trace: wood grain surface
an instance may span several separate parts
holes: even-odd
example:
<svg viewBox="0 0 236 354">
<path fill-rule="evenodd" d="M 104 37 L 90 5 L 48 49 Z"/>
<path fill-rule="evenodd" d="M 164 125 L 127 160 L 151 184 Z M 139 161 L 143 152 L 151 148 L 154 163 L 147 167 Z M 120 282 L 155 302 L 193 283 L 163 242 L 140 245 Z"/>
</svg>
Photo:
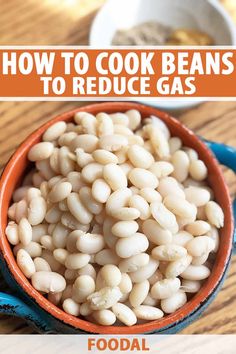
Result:
<svg viewBox="0 0 236 354">
<path fill-rule="evenodd" d="M 31 45 L 44 45 L 55 44 L 74 45 L 87 44 L 89 28 L 97 6 L 101 4 L 104 0 L 83 0 L 79 1 L 47 0 L 38 1 L 34 0 L 12 0 L 6 1 L 0 0 L 0 45 L 14 45 L 18 44 Z M 13 152 L 26 136 L 53 116 L 79 106 L 82 103 L 70 102 L 0 102 L 0 169 L 4 166 Z M 229 144 L 236 147 L 236 102 L 206 102 L 195 108 L 178 114 L 180 120 L 197 133 L 209 139 Z M 199 333 L 223 334 L 236 333 L 236 256 L 234 256 L 224 286 L 214 301 L 200 319 L 195 322 L 182 332 L 186 334 Z M 26 325 L 24 321 L 6 316 L 0 316 L 0 334 L 33 333 L 32 329 Z M 236 178 L 232 172 L 224 168 L 224 174 L 232 196 L 236 194 Z M 0 291 L 9 291 L 1 278 L 0 283 Z"/>
</svg>

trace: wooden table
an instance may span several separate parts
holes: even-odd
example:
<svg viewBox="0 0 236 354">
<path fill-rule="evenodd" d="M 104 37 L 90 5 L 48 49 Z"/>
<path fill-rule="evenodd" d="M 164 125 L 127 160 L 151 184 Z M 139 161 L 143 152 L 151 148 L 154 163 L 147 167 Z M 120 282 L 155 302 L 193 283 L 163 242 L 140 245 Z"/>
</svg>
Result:
<svg viewBox="0 0 236 354">
<path fill-rule="evenodd" d="M 81 6 L 74 5 L 68 8 L 68 2 L 64 1 L 48 0 L 39 1 L 35 0 L 14 0 L 8 1 L 0 0 L 0 11 L 1 15 L 0 28 L 0 45 L 14 45 L 18 44 L 31 45 L 46 45 L 53 44 L 76 45 L 87 43 L 89 26 L 94 15 L 93 10 L 102 0 L 79 1 Z M 0 167 L 2 168 L 18 145 L 27 135 L 52 117 L 67 110 L 78 107 L 82 103 L 70 102 L 0 102 Z M 197 133 L 206 138 L 236 146 L 236 102 L 208 102 L 178 115 L 180 120 Z M 222 290 L 201 318 L 182 332 L 186 334 L 199 333 L 222 333 L 227 334 L 236 332 L 236 257 L 234 255 L 227 279 Z M 31 328 L 21 320 L 5 316 L 0 316 L 0 334 L 13 333 L 33 333 Z M 234 175 L 231 171 L 224 169 L 224 174 L 232 195 L 236 193 L 236 180 Z M 1 291 L 7 291 L 7 287 L 1 279 L 0 285 Z"/>
</svg>

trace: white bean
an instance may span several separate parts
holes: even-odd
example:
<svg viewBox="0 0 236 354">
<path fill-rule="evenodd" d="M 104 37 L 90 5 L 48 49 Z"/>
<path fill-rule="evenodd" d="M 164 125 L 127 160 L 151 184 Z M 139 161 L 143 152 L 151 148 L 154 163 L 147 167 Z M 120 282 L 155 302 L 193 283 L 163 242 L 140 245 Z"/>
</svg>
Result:
<svg viewBox="0 0 236 354">
<path fill-rule="evenodd" d="M 121 276 L 121 280 L 118 286 L 119 286 L 119 288 L 123 294 L 125 294 L 130 293 L 130 292 L 132 289 L 132 282 L 128 274 L 126 273 L 122 273 Z"/>
<path fill-rule="evenodd" d="M 103 173 L 103 177 L 105 181 L 106 181 L 113 191 L 115 191 L 119 189 L 122 189 L 127 187 L 127 180 L 126 176 L 123 171 L 118 165 L 112 163 L 105 166 L 104 165 Z"/>
<path fill-rule="evenodd" d="M 184 192 L 180 187 L 176 179 L 172 177 L 165 177 L 160 180 L 159 185 L 157 189 L 158 191 L 164 199 L 167 195 L 176 195 L 180 197 L 185 198 L 185 196 Z"/>
<path fill-rule="evenodd" d="M 151 291 L 151 296 L 155 299 L 165 299 L 170 297 L 176 293 L 180 288 L 181 284 L 180 280 L 178 278 L 175 278 L 171 279 L 165 279 L 158 281 L 152 286 Z"/>
<path fill-rule="evenodd" d="M 92 214 L 93 214 L 97 215 L 101 213 L 103 207 L 101 203 L 94 199 L 91 188 L 87 187 L 82 187 L 79 192 L 79 196 L 81 201 L 88 211 Z"/>
<path fill-rule="evenodd" d="M 40 189 L 32 187 L 31 189 L 30 187 L 27 191 L 26 198 L 28 202 L 34 198 L 36 197 L 40 197 L 41 196 L 41 192 Z"/>
<path fill-rule="evenodd" d="M 47 293 L 52 292 L 50 293 L 55 293 L 63 291 L 66 287 L 66 282 L 64 278 L 59 274 L 54 272 L 39 271 L 39 272 L 34 273 L 31 278 L 33 287 L 37 290 L 40 291 Z"/>
<path fill-rule="evenodd" d="M 137 233 L 132 236 L 125 238 L 121 238 L 117 241 L 116 246 L 116 253 L 122 258 L 128 258 L 130 257 L 146 251 L 149 245 L 148 239 L 145 235 L 140 233 Z"/>
<path fill-rule="evenodd" d="M 206 215 L 211 224 L 215 225 L 218 228 L 220 228 L 224 226 L 224 214 L 221 207 L 217 203 L 213 201 L 209 201 L 206 205 L 205 210 L 206 211 Z"/>
<path fill-rule="evenodd" d="M 105 242 L 109 248 L 114 248 L 116 243 L 118 239 L 112 232 L 111 230 L 113 225 L 114 225 L 115 221 L 113 218 L 108 217 L 104 220 L 103 229 L 103 234 Z"/>
<path fill-rule="evenodd" d="M 185 231 L 179 231 L 179 232 L 173 235 L 173 239 L 172 240 L 173 244 L 179 245 L 180 246 L 185 247 L 188 242 L 193 239 L 193 236 L 189 233 Z"/>
<path fill-rule="evenodd" d="M 55 227 L 52 233 L 52 237 L 53 243 L 56 248 L 64 248 L 66 245 L 67 237 L 70 232 L 70 230 L 66 227 L 60 223 L 58 223 Z"/>
<path fill-rule="evenodd" d="M 184 151 L 178 150 L 173 155 L 171 161 L 173 165 L 174 169 L 173 174 L 172 172 L 173 177 L 177 179 L 179 182 L 183 182 L 188 177 L 189 165 L 190 164 L 188 156 Z"/>
<path fill-rule="evenodd" d="M 182 274 L 190 264 L 192 260 L 192 257 L 189 255 L 186 256 L 181 258 L 168 264 L 166 268 L 165 274 L 166 278 L 175 278 Z"/>
<path fill-rule="evenodd" d="M 111 264 L 118 265 L 120 261 L 120 257 L 118 257 L 116 253 L 113 250 L 109 249 L 104 249 L 100 251 L 95 255 L 95 261 L 97 264 L 102 266 L 107 264 Z"/>
<path fill-rule="evenodd" d="M 153 299 L 150 295 L 150 293 L 149 293 L 146 298 L 143 302 L 143 306 L 144 305 L 150 306 L 157 307 L 159 303 L 159 300 Z"/>
<path fill-rule="evenodd" d="M 139 268 L 139 269 L 133 272 L 129 273 L 129 275 L 133 283 L 138 283 L 150 278 L 155 272 L 157 269 L 159 265 L 159 262 L 150 257 L 148 264 Z"/>
<path fill-rule="evenodd" d="M 116 304 L 112 306 L 112 310 L 118 319 L 120 321 L 125 324 L 125 325 L 130 326 L 134 325 L 137 321 L 136 315 L 135 314 L 129 307 L 124 304 L 120 303 L 116 303 Z"/>
<path fill-rule="evenodd" d="M 169 262 L 178 260 L 178 259 L 186 256 L 187 255 L 187 251 L 184 247 L 177 245 L 171 244 L 167 244 L 165 245 L 158 246 L 154 248 L 153 247 L 152 254 L 151 252 L 153 258 L 158 260 L 161 261 L 167 261 Z"/>
<path fill-rule="evenodd" d="M 87 302 L 80 304 L 80 314 L 83 316 L 87 316 L 93 313 L 93 311 L 90 307 L 89 303 Z"/>
<path fill-rule="evenodd" d="M 215 245 L 214 248 L 213 252 L 217 252 L 219 248 L 220 242 L 219 232 L 216 227 L 212 226 L 211 225 L 211 230 L 205 234 L 207 235 L 207 236 L 211 238 L 214 242 Z"/>
<path fill-rule="evenodd" d="M 177 151 L 181 149 L 182 145 L 182 142 L 180 138 L 176 137 L 172 137 L 169 139 L 170 153 L 173 154 Z"/>
<path fill-rule="evenodd" d="M 92 214 L 86 209 L 82 203 L 78 194 L 76 193 L 72 193 L 67 197 L 67 201 L 68 207 L 71 213 L 80 223 L 84 224 L 88 224 L 91 222 L 92 218 Z"/>
<path fill-rule="evenodd" d="M 72 141 L 77 135 L 75 132 L 65 132 L 65 133 L 61 135 L 58 139 L 58 144 L 61 146 L 70 146 L 70 144 Z"/>
<path fill-rule="evenodd" d="M 119 166 L 120 164 L 124 164 L 128 159 L 127 152 L 129 148 L 128 146 L 125 146 L 123 147 L 119 150 L 115 152 L 116 157 L 117 155 L 118 161 Z"/>
<path fill-rule="evenodd" d="M 124 207 L 117 210 L 115 210 L 112 212 L 112 216 L 117 219 L 120 220 L 125 221 L 129 221 L 137 219 L 140 217 L 140 212 L 138 209 L 130 207 Z"/>
<path fill-rule="evenodd" d="M 208 254 L 212 251 L 214 250 L 215 244 L 213 240 L 210 237 L 206 236 L 198 236 L 191 240 L 186 244 L 186 248 L 189 254 L 194 257 L 200 257 L 207 253 Z"/>
<path fill-rule="evenodd" d="M 202 181 L 205 179 L 206 179 L 208 171 L 207 172 L 207 168 L 204 162 L 200 160 L 194 160 L 190 162 L 189 171 L 190 174 L 193 179 L 197 181 Z"/>
<path fill-rule="evenodd" d="M 31 161 L 40 161 L 49 158 L 50 156 L 53 152 L 54 147 L 52 143 L 48 142 L 41 142 L 36 144 L 35 144 L 30 150 L 28 154 L 28 159 Z"/>
<path fill-rule="evenodd" d="M 142 220 L 145 220 L 149 218 L 151 214 L 150 210 L 149 205 L 145 199 L 139 195 L 133 195 L 129 200 L 129 206 L 135 208 L 140 212 L 140 216 L 138 217 Z"/>
<path fill-rule="evenodd" d="M 122 296 L 122 294 L 119 288 L 117 287 L 112 288 L 110 287 L 104 287 L 98 291 L 89 295 L 87 299 L 90 305 L 91 309 L 96 310 L 108 309 L 117 303 Z"/>
<path fill-rule="evenodd" d="M 135 145 L 135 144 L 131 146 L 130 147 L 127 152 L 128 156 L 129 159 L 134 166 L 137 167 L 145 169 L 147 169 L 154 163 L 154 159 L 151 153 L 150 153 L 144 148 L 138 145 Z"/>
<path fill-rule="evenodd" d="M 14 220 L 15 222 L 16 217 L 15 219 L 16 209 L 17 203 L 13 203 L 8 209 L 8 216 L 10 220 Z"/>
<path fill-rule="evenodd" d="M 191 264 L 194 265 L 201 265 L 205 264 L 209 256 L 209 253 L 203 253 L 205 254 L 201 254 L 203 255 L 198 257 L 193 257 L 192 262 Z"/>
<path fill-rule="evenodd" d="M 118 267 L 112 264 L 107 264 L 102 267 L 100 271 L 101 276 L 105 282 L 106 286 L 110 287 L 114 287 L 118 286 L 121 280 L 121 273 Z"/>
<path fill-rule="evenodd" d="M 52 251 L 56 248 L 55 247 L 53 243 L 52 237 L 49 235 L 45 235 L 41 237 L 40 242 L 43 248 L 48 250 Z"/>
<path fill-rule="evenodd" d="M 120 150 L 123 147 L 127 145 L 128 145 L 128 138 L 122 135 L 114 134 L 115 135 L 110 135 L 102 136 L 99 141 L 99 147 L 102 149 L 107 150 L 112 152 Z"/>
<path fill-rule="evenodd" d="M 108 135 L 112 135 L 114 132 L 113 122 L 111 118 L 108 114 L 101 112 L 96 115 L 97 125 L 97 133 L 98 137 L 106 136 Z"/>
<path fill-rule="evenodd" d="M 69 173 L 74 171 L 75 169 L 75 161 L 71 159 L 70 155 L 71 153 L 68 147 L 67 147 L 64 146 L 59 149 L 59 153 L 58 157 L 59 161 L 59 167 L 60 171 L 63 176 L 67 176 Z"/>
<path fill-rule="evenodd" d="M 116 321 L 116 317 L 114 313 L 110 310 L 105 309 L 101 310 L 100 310 L 93 312 L 93 317 L 98 324 L 105 326 L 109 326 L 113 325 Z"/>
<path fill-rule="evenodd" d="M 24 186 L 17 188 L 13 193 L 13 194 L 12 198 L 14 202 L 18 202 L 22 199 L 26 198 L 28 193 L 28 190 L 31 188 L 28 186 Z"/>
<path fill-rule="evenodd" d="M 197 160 L 198 160 L 198 154 L 194 149 L 187 147 L 183 147 L 183 149 L 182 150 L 186 152 L 188 156 L 190 161 Z"/>
<path fill-rule="evenodd" d="M 119 221 L 112 226 L 112 232 L 115 236 L 120 237 L 128 237 L 133 235 L 138 231 L 139 227 L 138 223 L 136 221 L 130 220 L 132 221 Z"/>
<path fill-rule="evenodd" d="M 32 241 L 33 242 L 31 242 L 25 246 L 24 246 L 21 244 L 20 243 L 14 247 L 13 251 L 15 255 L 19 249 L 23 249 L 33 258 L 41 256 L 42 252 L 42 248 L 40 244 Z"/>
<path fill-rule="evenodd" d="M 56 206 L 54 205 L 53 207 L 48 210 L 45 216 L 45 220 L 49 223 L 54 224 L 59 222 L 61 218 L 62 213 L 60 209 Z"/>
<path fill-rule="evenodd" d="M 155 273 L 150 277 L 149 277 L 148 281 L 149 280 L 150 285 L 154 285 L 157 281 L 163 280 L 164 276 L 163 275 L 159 269 L 157 269 Z M 160 264 L 159 265 L 160 267 Z"/>
<path fill-rule="evenodd" d="M 118 163 L 118 159 L 116 155 L 109 151 L 101 149 L 98 149 L 94 151 L 92 155 L 95 161 L 100 164 L 104 165 L 112 163 L 116 164 Z"/>
<path fill-rule="evenodd" d="M 158 185 L 158 180 L 154 174 L 147 170 L 140 168 L 133 168 L 135 169 L 131 170 L 128 176 L 129 179 L 131 183 L 135 186 L 140 189 L 147 187 L 155 189 Z"/>
<path fill-rule="evenodd" d="M 88 183 L 92 183 L 97 179 L 102 177 L 103 171 L 103 165 L 93 162 L 88 164 L 82 169 L 81 174 L 82 178 L 83 176 L 84 181 Z"/>
<path fill-rule="evenodd" d="M 140 191 L 140 195 L 149 203 L 151 203 L 155 201 L 161 202 L 162 201 L 162 197 L 159 192 L 151 188 L 147 188 L 149 187 L 145 188 L 142 188 Z"/>
<path fill-rule="evenodd" d="M 174 170 L 174 169 L 173 165 L 169 162 L 163 161 L 157 161 L 152 164 L 149 169 L 158 179 L 165 177 L 166 177 L 171 174 Z"/>
<path fill-rule="evenodd" d="M 34 263 L 32 259 L 28 253 L 23 249 L 20 249 L 17 253 L 17 263 L 19 267 L 23 273 L 27 278 L 31 278 L 32 276 L 35 272 L 36 271 Z"/>
<path fill-rule="evenodd" d="M 176 311 L 181 307 L 187 302 L 187 297 L 184 291 L 179 291 L 167 299 L 165 299 L 161 300 L 161 307 L 164 312 L 168 314 L 172 313 Z"/>
<path fill-rule="evenodd" d="M 75 253 L 73 254 L 69 254 L 66 259 L 65 262 L 65 264 L 66 268 L 71 269 L 79 269 L 85 266 L 89 263 L 90 259 L 90 256 L 87 254 L 79 253 Z"/>
<path fill-rule="evenodd" d="M 132 289 L 129 295 L 129 301 L 132 306 L 133 307 L 137 307 L 141 305 L 147 296 L 149 291 L 150 285 L 147 279 L 143 281 L 135 284 Z"/>
<path fill-rule="evenodd" d="M 135 255 L 123 260 L 119 263 L 119 267 L 122 272 L 134 272 L 141 268 L 149 263 L 149 255 L 145 253 L 141 253 L 136 255 Z"/>
<path fill-rule="evenodd" d="M 55 259 L 52 252 L 48 250 L 43 250 L 41 253 L 41 258 L 42 258 L 48 263 L 50 267 L 53 272 L 58 272 L 61 268 L 61 264 L 57 261 Z"/>
<path fill-rule="evenodd" d="M 94 267 L 90 264 L 87 264 L 87 265 L 82 268 L 81 268 L 77 271 L 78 275 L 88 275 L 94 279 L 95 281 L 96 277 L 96 271 Z"/>
<path fill-rule="evenodd" d="M 73 230 L 80 230 L 86 232 L 89 230 L 89 225 L 81 224 L 74 216 L 69 213 L 71 212 L 64 212 L 61 216 L 61 222 L 65 227 L 70 229 Z"/>
<path fill-rule="evenodd" d="M 50 157 L 49 160 L 49 164 L 51 169 L 58 174 L 60 173 L 59 156 L 59 148 L 54 148 L 53 152 Z"/>
<path fill-rule="evenodd" d="M 152 219 L 147 219 L 142 225 L 142 230 L 143 232 L 151 242 L 157 245 L 163 245 L 171 243 L 173 238 L 172 233 L 168 230 L 161 227 L 156 221 Z"/>
<path fill-rule="evenodd" d="M 199 265 L 199 266 L 190 264 L 182 273 L 181 271 L 181 276 L 183 279 L 192 280 L 203 280 L 209 277 L 210 273 L 210 269 L 203 265 Z"/>
<path fill-rule="evenodd" d="M 128 123 L 129 128 L 133 130 L 137 129 L 140 124 L 141 120 L 141 115 L 139 111 L 134 109 L 132 109 L 127 111 L 126 112 L 126 116 L 127 114 L 129 121 L 129 125 Z"/>
<path fill-rule="evenodd" d="M 196 293 L 200 290 L 201 286 L 201 282 L 200 281 L 192 280 L 184 280 L 183 278 L 181 285 L 181 290 L 187 293 Z"/>
<path fill-rule="evenodd" d="M 178 226 L 175 215 L 170 211 L 166 208 L 164 204 L 157 202 L 153 202 L 152 204 L 151 202 L 150 208 L 152 215 L 156 221 L 160 224 L 161 227 L 168 230 L 173 233 L 179 232 L 178 231 L 179 227 Z"/>
<path fill-rule="evenodd" d="M 17 225 L 14 221 L 10 221 L 7 226 L 5 231 L 7 238 L 11 245 L 17 245 L 19 242 L 18 226 Z"/>
<path fill-rule="evenodd" d="M 81 122 L 82 130 L 83 133 L 88 134 L 96 135 L 97 125 L 97 119 L 91 114 L 84 112 L 84 113 L 81 118 Z"/>
<path fill-rule="evenodd" d="M 73 298 L 76 302 L 80 303 L 85 301 L 89 295 L 93 293 L 95 290 L 95 284 L 94 280 L 91 276 L 87 275 L 80 275 L 76 280 L 74 283 L 73 288 Z"/>
<path fill-rule="evenodd" d="M 62 248 L 58 248 L 53 251 L 53 256 L 55 259 L 55 260 L 64 265 L 67 257 L 68 255 L 68 251 L 66 249 Z"/>
<path fill-rule="evenodd" d="M 68 182 L 59 182 L 53 187 L 48 196 L 50 202 L 55 203 L 57 203 L 63 200 L 68 197 L 72 190 L 72 185 Z"/>
<path fill-rule="evenodd" d="M 97 148 L 98 144 L 98 138 L 95 136 L 91 134 L 81 134 L 83 135 L 78 135 L 77 137 L 73 139 L 70 145 L 71 151 L 75 151 L 77 148 L 81 148 L 87 153 L 92 153 Z"/>
<path fill-rule="evenodd" d="M 158 320 L 164 316 L 163 310 L 162 312 L 160 309 L 153 306 L 143 305 L 141 305 L 133 309 L 134 312 L 137 318 L 140 319 L 148 321 Z"/>
<path fill-rule="evenodd" d="M 68 298 L 64 300 L 62 306 L 65 312 L 66 312 L 71 315 L 75 316 L 79 316 L 80 312 L 80 305 L 76 303 L 73 299 L 69 298 Z"/>
<path fill-rule="evenodd" d="M 115 191 L 109 197 L 106 204 L 106 210 L 107 214 L 112 215 L 112 213 L 117 211 L 119 209 L 128 205 L 128 202 L 132 194 L 131 190 L 127 188 L 124 189 Z"/>
<path fill-rule="evenodd" d="M 93 162 L 94 162 L 94 160 L 91 154 L 87 153 L 82 149 L 81 148 L 77 148 L 75 151 L 76 159 L 76 161 L 79 166 L 79 167 L 83 168 L 89 164 Z"/>
<path fill-rule="evenodd" d="M 55 123 L 48 128 L 43 135 L 42 139 L 44 140 L 42 141 L 53 141 L 59 138 L 66 130 L 67 126 L 65 122 L 64 121 L 60 121 L 60 122 Z"/>
<path fill-rule="evenodd" d="M 36 272 L 42 271 L 46 271 L 50 272 L 51 271 L 51 267 L 50 266 L 46 260 L 40 257 L 36 257 L 34 260 L 34 263 Z"/>
<path fill-rule="evenodd" d="M 41 197 L 37 197 L 35 198 L 34 198 L 30 201 L 28 211 L 28 220 L 29 222 L 32 226 L 40 224 L 44 219 L 46 214 L 47 208 L 46 201 Z"/>
<path fill-rule="evenodd" d="M 39 242 L 41 237 L 42 236 L 46 234 L 47 234 L 47 225 L 45 224 L 40 224 L 38 225 L 32 226 L 32 241 L 37 242 Z"/>
<path fill-rule="evenodd" d="M 102 250 L 105 246 L 105 244 L 103 236 L 99 234 L 84 233 L 79 235 L 76 244 L 77 248 L 80 252 L 88 254 L 94 254 Z"/>
<path fill-rule="evenodd" d="M 114 124 L 114 133 L 117 134 L 125 136 L 127 136 L 127 137 L 130 145 L 130 142 L 129 137 L 133 136 L 133 132 L 127 127 L 121 124 Z"/>
<path fill-rule="evenodd" d="M 165 135 L 161 130 L 156 127 L 152 126 L 150 126 L 149 133 L 150 139 L 153 147 L 156 153 L 159 157 L 160 158 L 168 158 L 170 154 L 170 151 L 168 141 Z"/>
<path fill-rule="evenodd" d="M 164 204 L 167 208 L 168 209 L 176 215 L 185 218 L 196 218 L 197 210 L 197 209 L 194 205 L 190 203 L 186 200 L 175 195 L 169 195 L 167 196 L 166 196 L 163 202 Z"/>
<path fill-rule="evenodd" d="M 203 188 L 192 186 L 189 187 L 185 189 L 185 194 L 186 198 L 189 202 L 194 204 L 198 207 L 206 205 L 209 201 L 210 199 L 210 195 L 209 191 L 204 188 Z"/>
<path fill-rule="evenodd" d="M 209 230 L 210 232 L 210 224 L 206 222 L 201 220 L 198 220 L 194 222 L 187 225 L 185 230 L 194 236 L 200 236 L 206 234 Z"/>
</svg>

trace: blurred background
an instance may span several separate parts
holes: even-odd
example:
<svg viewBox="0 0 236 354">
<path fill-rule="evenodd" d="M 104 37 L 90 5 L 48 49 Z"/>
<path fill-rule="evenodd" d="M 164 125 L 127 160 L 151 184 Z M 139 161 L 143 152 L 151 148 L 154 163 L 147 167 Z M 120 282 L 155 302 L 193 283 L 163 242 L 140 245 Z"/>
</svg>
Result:
<svg viewBox="0 0 236 354">
<path fill-rule="evenodd" d="M 119 20 L 126 19 L 125 28 L 134 26 L 135 12 L 130 13 L 122 8 L 120 17 L 115 15 L 113 5 L 107 7 L 112 16 L 107 16 L 102 9 L 92 27 L 93 19 L 106 0 L 0 0 L 0 45 L 84 45 L 89 44 L 91 25 L 94 33 L 93 44 L 99 45 L 98 41 L 105 38 L 105 34 L 112 35 L 104 26 L 108 26 L 114 31 Z M 11 155 L 24 138 L 46 121 L 58 114 L 85 104 L 87 102 L 0 102 L 0 169 L 2 169 Z M 193 107 L 182 106 L 180 110 L 172 113 L 196 133 L 206 138 L 236 146 L 236 102 L 205 102 Z M 201 318 L 182 332 L 186 334 L 222 333 L 227 334 L 232 333 L 236 334 L 236 256 L 234 256 L 227 279 L 222 290 Z M 224 12 L 223 18 L 226 31 L 236 32 L 236 0 L 192 0 L 196 6 L 192 7 L 192 12 L 196 14 L 197 4 L 205 16 L 196 15 L 196 24 L 201 23 L 201 29 L 205 34 L 209 34 L 213 37 L 218 30 L 222 33 L 223 26 L 214 23 L 216 30 L 211 30 L 216 17 L 210 12 L 205 11 L 207 3 L 216 3 L 217 8 L 222 5 L 220 13 Z M 0 316 L 0 334 L 13 333 L 34 333 L 32 329 L 19 319 L 14 319 L 7 316 Z M 125 0 L 127 5 L 134 1 L 146 4 L 151 1 L 152 5 L 161 4 L 178 5 L 185 6 L 191 0 Z M 236 181 L 235 176 L 231 171 L 224 169 L 224 174 L 232 196 L 236 194 Z M 147 17 L 151 13 L 158 14 L 145 7 L 141 13 L 135 15 Z M 177 21 L 173 13 L 162 9 L 166 14 L 165 20 L 172 23 L 171 15 Z M 0 279 L 0 291 L 9 291 L 2 279 Z M 124 0 L 112 0 L 117 7 Z M 201 22 L 204 17 L 206 22 Z M 129 6 L 129 12 L 133 8 Z M 159 106 L 160 102 L 154 104 Z M 190 20 L 185 16 L 186 21 Z"/>
</svg>

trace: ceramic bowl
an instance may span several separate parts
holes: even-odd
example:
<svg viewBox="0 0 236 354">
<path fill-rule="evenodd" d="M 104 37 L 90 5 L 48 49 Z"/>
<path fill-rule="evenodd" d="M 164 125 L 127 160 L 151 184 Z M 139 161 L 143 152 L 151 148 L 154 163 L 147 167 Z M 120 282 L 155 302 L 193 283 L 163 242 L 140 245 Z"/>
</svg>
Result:
<svg viewBox="0 0 236 354">
<path fill-rule="evenodd" d="M 222 284 L 232 251 L 233 233 L 233 217 L 229 193 L 219 165 L 215 157 L 205 143 L 191 131 L 184 126 L 177 120 L 165 113 L 144 105 L 133 103 L 116 103 L 110 102 L 85 106 L 58 116 L 45 124 L 28 137 L 18 148 L 7 164 L 3 172 L 0 183 L 0 245 L 1 269 L 6 279 L 16 296 L 0 293 L 0 312 L 22 317 L 36 326 L 39 331 L 46 333 L 88 333 L 123 334 L 158 333 L 175 333 L 187 325 L 200 314 L 214 297 Z M 67 314 L 51 303 L 36 290 L 32 286 L 17 266 L 11 247 L 5 235 L 5 230 L 7 223 L 7 211 L 10 204 L 13 192 L 20 183 L 29 165 L 27 154 L 30 148 L 39 141 L 47 128 L 54 123 L 62 120 L 68 122 L 72 120 L 75 112 L 84 111 L 94 114 L 103 111 L 108 113 L 123 112 L 130 109 L 138 109 L 143 118 L 152 115 L 157 116 L 165 122 L 174 136 L 179 136 L 185 145 L 195 149 L 208 168 L 208 181 L 214 192 L 216 200 L 224 210 L 225 218 L 225 224 L 220 233 L 220 247 L 210 276 L 196 295 L 178 311 L 159 320 L 127 327 L 110 326 L 104 327 Z M 211 147 L 220 158 L 220 162 L 236 170 L 236 154 L 235 150 L 216 144 L 211 143 Z"/>
<path fill-rule="evenodd" d="M 120 29 L 128 29 L 138 24 L 149 21 L 155 21 L 174 28 L 184 28 L 197 29 L 205 32 L 213 38 L 216 45 L 227 46 L 236 44 L 236 28 L 233 20 L 218 0 L 161 0 L 108 0 L 105 4 L 98 12 L 91 27 L 89 41 L 90 45 L 98 48 L 103 47 L 109 47 L 116 31 Z M 198 104 L 202 101 L 198 99 L 178 100 L 160 100 L 156 100 L 148 103 L 163 110 L 180 110 L 188 108 Z"/>
</svg>

